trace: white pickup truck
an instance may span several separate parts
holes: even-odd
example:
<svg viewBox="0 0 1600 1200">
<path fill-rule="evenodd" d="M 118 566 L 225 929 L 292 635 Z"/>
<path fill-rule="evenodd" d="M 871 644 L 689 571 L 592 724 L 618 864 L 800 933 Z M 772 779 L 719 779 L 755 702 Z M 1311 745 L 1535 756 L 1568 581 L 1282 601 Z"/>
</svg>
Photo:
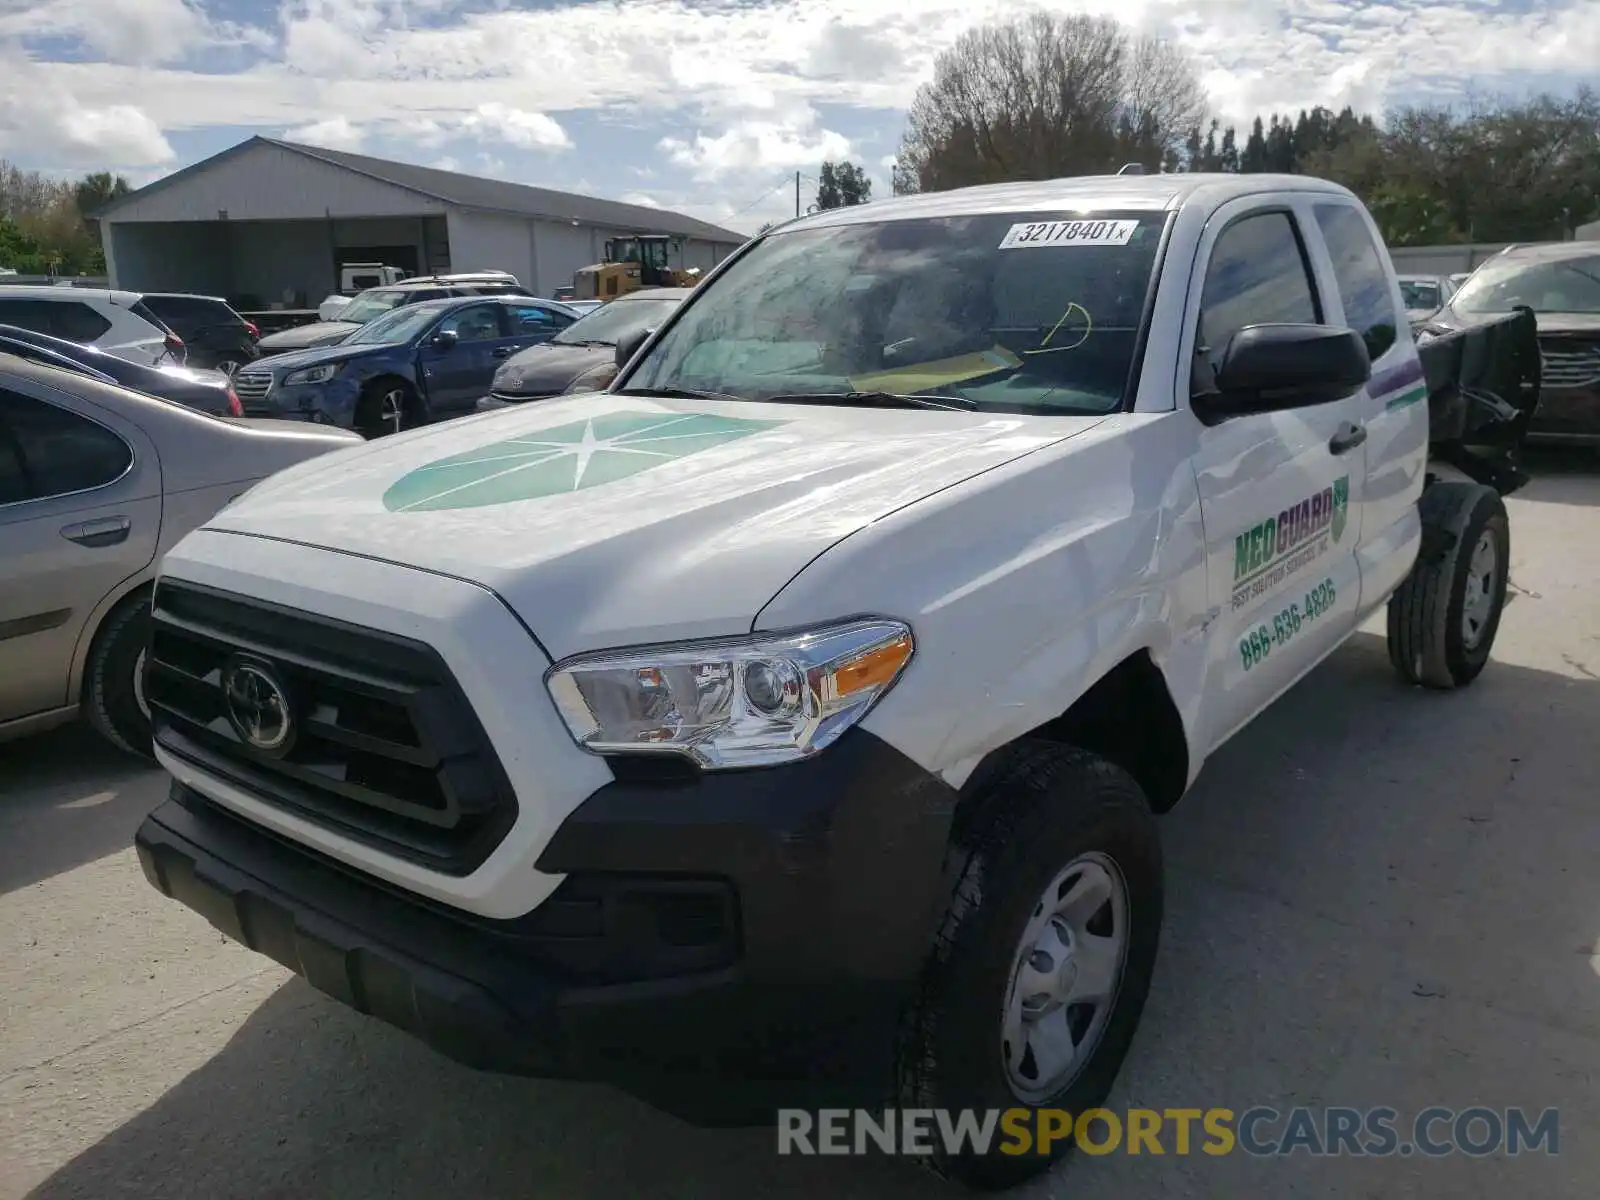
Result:
<svg viewBox="0 0 1600 1200">
<path fill-rule="evenodd" d="M 460 420 L 323 457 L 259 484 L 168 553 L 155 592 L 146 692 L 172 796 L 139 829 L 137 848 L 152 884 L 332 995 L 476 1067 L 611 1081 L 686 1112 L 732 1078 L 790 1105 L 818 1098 L 937 1107 L 1092 1106 L 1106 1095 L 1135 1033 L 1155 963 L 1164 896 L 1158 823 L 1217 748 L 1387 605 L 1393 663 L 1406 683 L 1447 690 L 1485 667 L 1506 595 L 1510 532 L 1500 494 L 1522 480 L 1512 456 L 1538 385 L 1475 360 L 1473 385 L 1425 376 L 1388 255 L 1365 208 L 1341 187 L 1300 177 L 1169 175 L 1030 182 L 890 200 L 801 218 L 748 242 L 638 345 L 611 389 Z M 1003 1185 L 1051 1160 L 939 1153 L 937 1167 L 968 1182 Z M 1430 456 L 1430 416 L 1454 428 Z"/>
</svg>

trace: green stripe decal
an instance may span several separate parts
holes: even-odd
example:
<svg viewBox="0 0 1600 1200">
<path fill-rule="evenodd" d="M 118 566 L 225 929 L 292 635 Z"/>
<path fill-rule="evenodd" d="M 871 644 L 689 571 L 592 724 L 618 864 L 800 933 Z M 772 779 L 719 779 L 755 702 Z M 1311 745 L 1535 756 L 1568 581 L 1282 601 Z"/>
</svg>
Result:
<svg viewBox="0 0 1600 1200">
<path fill-rule="evenodd" d="M 1409 406 L 1426 398 L 1427 394 L 1426 385 L 1413 388 L 1390 399 L 1386 405 L 1386 410 L 1391 411 Z"/>
</svg>

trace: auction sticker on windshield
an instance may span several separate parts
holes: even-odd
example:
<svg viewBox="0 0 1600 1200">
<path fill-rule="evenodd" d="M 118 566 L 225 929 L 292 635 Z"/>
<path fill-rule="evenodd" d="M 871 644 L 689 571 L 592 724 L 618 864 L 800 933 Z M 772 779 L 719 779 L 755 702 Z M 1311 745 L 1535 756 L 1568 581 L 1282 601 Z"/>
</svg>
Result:
<svg viewBox="0 0 1600 1200">
<path fill-rule="evenodd" d="M 999 245 L 998 249 L 1031 248 L 1066 245 L 1079 246 L 1125 246 L 1130 242 L 1140 223 L 1133 219 L 1105 220 L 1074 220 L 1018 223 L 1011 226 Z"/>
</svg>

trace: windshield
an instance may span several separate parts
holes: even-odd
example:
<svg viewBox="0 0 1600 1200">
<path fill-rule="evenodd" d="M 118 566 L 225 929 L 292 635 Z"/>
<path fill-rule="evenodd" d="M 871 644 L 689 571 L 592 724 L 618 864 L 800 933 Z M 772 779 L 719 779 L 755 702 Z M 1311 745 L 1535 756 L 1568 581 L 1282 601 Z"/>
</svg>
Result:
<svg viewBox="0 0 1600 1200">
<path fill-rule="evenodd" d="M 364 291 L 340 310 L 337 320 L 360 323 L 365 323 L 395 308 L 405 299 L 405 292 L 393 289 Z"/>
<path fill-rule="evenodd" d="M 1456 295 L 1453 306 L 1466 313 L 1508 313 L 1518 306 L 1530 306 L 1537 314 L 1550 312 L 1600 314 L 1600 255 L 1557 261 L 1502 260 L 1485 263 L 1476 270 Z"/>
<path fill-rule="evenodd" d="M 660 326 L 681 303 L 680 299 L 651 299 L 647 300 L 617 300 L 590 311 L 550 340 L 559 344 L 596 343 L 613 346 L 623 337 L 633 332 Z"/>
<path fill-rule="evenodd" d="M 1401 279 L 1400 285 L 1406 310 L 1436 310 L 1442 303 L 1440 286 L 1435 282 L 1422 280 L 1407 280 Z"/>
<path fill-rule="evenodd" d="M 927 218 L 799 229 L 772 234 L 746 252 L 685 309 L 626 382 L 627 388 L 708 390 L 754 401 L 790 393 L 883 392 L 958 396 L 983 412 L 1102 413 L 1118 409 L 1128 388 L 1165 215 L 1149 213 L 1068 214 L 1047 212 Z"/>
<path fill-rule="evenodd" d="M 367 323 L 342 341 L 340 345 L 365 344 L 393 344 L 408 342 L 440 316 L 440 309 L 432 304 L 422 303 L 393 310 Z"/>
</svg>

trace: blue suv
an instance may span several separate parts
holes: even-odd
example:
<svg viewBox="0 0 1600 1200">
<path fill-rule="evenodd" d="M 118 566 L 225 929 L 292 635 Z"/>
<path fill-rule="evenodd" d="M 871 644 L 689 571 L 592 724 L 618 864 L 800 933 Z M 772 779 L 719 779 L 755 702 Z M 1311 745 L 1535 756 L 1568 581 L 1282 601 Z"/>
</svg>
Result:
<svg viewBox="0 0 1600 1200">
<path fill-rule="evenodd" d="M 353 429 L 370 438 L 474 411 L 477 400 L 487 393 L 501 361 L 521 350 L 548 340 L 577 319 L 578 314 L 558 302 L 521 296 L 461 296 L 415 303 L 394 310 L 361 326 L 338 344 L 277 355 L 249 364 L 235 375 L 234 385 L 246 416 L 306 420 Z"/>
</svg>

